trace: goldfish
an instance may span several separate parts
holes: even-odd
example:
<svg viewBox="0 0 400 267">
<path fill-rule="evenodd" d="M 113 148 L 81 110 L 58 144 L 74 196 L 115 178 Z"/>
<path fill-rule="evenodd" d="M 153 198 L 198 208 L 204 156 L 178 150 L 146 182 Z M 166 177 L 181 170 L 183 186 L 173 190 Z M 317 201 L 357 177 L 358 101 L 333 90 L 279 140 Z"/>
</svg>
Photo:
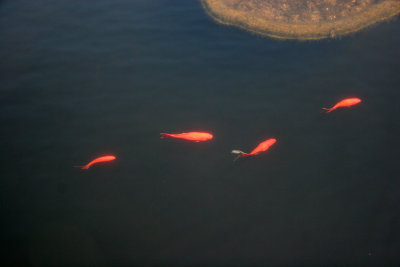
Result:
<svg viewBox="0 0 400 267">
<path fill-rule="evenodd" d="M 349 98 L 341 101 L 336 104 L 331 108 L 321 108 L 326 112 L 324 113 L 328 113 L 338 108 L 343 107 L 349 107 L 360 103 L 361 101 L 361 99 L 357 98 Z"/>
<path fill-rule="evenodd" d="M 165 133 L 161 133 L 161 138 L 173 138 L 182 139 L 190 141 L 198 142 L 211 140 L 213 137 L 214 136 L 210 133 L 204 132 L 186 132 L 188 133 L 171 134 Z"/>
<path fill-rule="evenodd" d="M 93 165 L 97 163 L 104 162 L 112 161 L 116 159 L 116 157 L 112 155 L 109 155 L 105 156 L 99 157 L 93 160 L 87 164 L 83 166 L 74 166 L 83 170 L 87 170 Z"/>
<path fill-rule="evenodd" d="M 237 160 L 238 158 L 245 157 L 254 156 L 269 149 L 271 146 L 275 144 L 277 140 L 275 138 L 271 138 L 262 142 L 253 150 L 250 153 L 246 153 L 240 150 L 232 150 L 232 153 L 235 154 L 240 154 L 234 159 Z"/>
</svg>

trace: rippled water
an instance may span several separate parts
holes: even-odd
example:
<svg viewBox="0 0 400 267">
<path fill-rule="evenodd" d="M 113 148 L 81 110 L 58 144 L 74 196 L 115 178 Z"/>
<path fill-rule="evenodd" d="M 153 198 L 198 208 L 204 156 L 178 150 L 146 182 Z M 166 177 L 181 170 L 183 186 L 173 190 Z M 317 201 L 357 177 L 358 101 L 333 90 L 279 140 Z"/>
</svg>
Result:
<svg viewBox="0 0 400 267">
<path fill-rule="evenodd" d="M 400 70 L 400 21 L 394 20 L 346 38 L 316 42 L 277 41 L 216 24 L 206 15 L 197 1 L 172 0 L 96 1 L 5 0 L 0 2 L 0 142 L 2 237 L 7 246 L 4 262 L 16 264 L 108 264 L 293 264 L 400 263 L 400 157 L 399 152 Z M 189 130 L 210 130 L 216 137 L 209 143 L 188 143 L 175 140 L 159 140 L 159 132 L 177 132 Z M 233 164 L 232 149 L 251 150 L 259 142 L 272 136 L 279 141 L 269 152 L 258 157 Z M 363 98 L 362 105 L 322 115 L 319 110 L 349 95 Z M 86 172 L 73 168 L 107 152 L 118 156 L 117 162 L 96 166 Z"/>
</svg>

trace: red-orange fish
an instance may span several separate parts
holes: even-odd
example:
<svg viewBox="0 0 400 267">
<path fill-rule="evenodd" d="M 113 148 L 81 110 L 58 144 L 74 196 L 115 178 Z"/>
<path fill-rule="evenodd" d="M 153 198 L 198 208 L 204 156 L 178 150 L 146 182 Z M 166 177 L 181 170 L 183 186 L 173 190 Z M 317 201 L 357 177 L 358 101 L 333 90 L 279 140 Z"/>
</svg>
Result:
<svg viewBox="0 0 400 267">
<path fill-rule="evenodd" d="M 234 159 L 237 160 L 238 158 L 245 157 L 254 156 L 269 149 L 272 145 L 276 143 L 277 140 L 274 138 L 270 138 L 272 139 L 269 139 L 260 143 L 256 148 L 249 153 L 246 153 L 242 151 L 238 150 L 232 150 L 232 153 L 235 154 L 240 154 Z"/>
<path fill-rule="evenodd" d="M 336 104 L 331 108 L 321 108 L 326 112 L 324 113 L 328 113 L 338 108 L 343 107 L 349 107 L 360 103 L 361 101 L 361 99 L 357 98 L 349 98 L 341 101 Z"/>
<path fill-rule="evenodd" d="M 165 133 L 161 133 L 161 138 L 174 138 L 197 142 L 210 140 L 214 137 L 213 136 L 211 133 L 203 132 L 186 132 L 188 133 L 171 134 Z"/>
<path fill-rule="evenodd" d="M 95 159 L 93 160 L 87 164 L 83 166 L 74 166 L 83 170 L 87 170 L 93 165 L 97 163 L 112 161 L 116 159 L 116 157 L 112 155 L 106 155 L 108 156 L 103 156 Z"/>
</svg>

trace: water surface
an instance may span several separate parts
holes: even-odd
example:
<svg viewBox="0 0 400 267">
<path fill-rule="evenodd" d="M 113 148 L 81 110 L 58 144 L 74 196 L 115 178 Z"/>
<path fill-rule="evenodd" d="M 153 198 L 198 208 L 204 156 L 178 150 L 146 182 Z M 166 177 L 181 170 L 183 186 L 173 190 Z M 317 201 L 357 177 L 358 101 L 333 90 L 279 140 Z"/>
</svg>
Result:
<svg viewBox="0 0 400 267">
<path fill-rule="evenodd" d="M 89 265 L 176 264 L 359 264 L 398 263 L 400 246 L 399 115 L 400 23 L 397 19 L 345 38 L 315 42 L 277 41 L 216 24 L 207 16 L 198 1 L 136 1 L 7 0 L 0 2 L 0 140 L 2 237 L 7 246 L 4 262 L 16 264 L 85 264 Z M 212 142 L 199 144 L 159 139 L 159 132 L 179 132 L 188 130 L 211 130 L 215 136 Z M 278 138 L 277 144 L 262 156 L 233 164 L 232 149 L 252 150 L 258 142 L 271 137 Z M 323 115 L 320 110 L 343 98 L 354 96 L 364 99 L 360 106 Z M 73 167 L 105 153 L 114 153 L 119 160 L 83 172 Z"/>
</svg>

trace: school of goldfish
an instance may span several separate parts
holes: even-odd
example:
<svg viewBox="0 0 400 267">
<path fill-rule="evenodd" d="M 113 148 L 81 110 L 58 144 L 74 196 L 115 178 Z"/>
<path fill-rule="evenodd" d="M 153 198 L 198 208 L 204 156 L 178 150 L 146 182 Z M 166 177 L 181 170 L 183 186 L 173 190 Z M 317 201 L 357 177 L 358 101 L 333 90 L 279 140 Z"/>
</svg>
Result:
<svg viewBox="0 0 400 267">
<path fill-rule="evenodd" d="M 208 132 L 186 132 L 182 133 L 161 133 L 160 136 L 162 139 L 165 138 L 184 139 L 183 140 L 194 142 L 202 142 L 211 140 L 215 136 Z M 274 138 L 270 138 L 258 144 L 258 146 L 248 153 L 246 153 L 240 150 L 232 150 L 232 153 L 238 155 L 234 161 L 240 158 L 249 157 L 255 156 L 261 153 L 266 151 L 278 141 Z M 362 102 L 360 98 L 348 98 L 338 102 L 330 108 L 322 108 L 325 113 L 329 113 L 336 109 L 346 107 L 350 107 L 358 104 Z M 83 170 L 87 170 L 93 165 L 100 163 L 108 162 L 116 160 L 116 156 L 112 155 L 106 155 L 94 159 L 85 165 L 81 166 L 74 166 Z"/>
</svg>

